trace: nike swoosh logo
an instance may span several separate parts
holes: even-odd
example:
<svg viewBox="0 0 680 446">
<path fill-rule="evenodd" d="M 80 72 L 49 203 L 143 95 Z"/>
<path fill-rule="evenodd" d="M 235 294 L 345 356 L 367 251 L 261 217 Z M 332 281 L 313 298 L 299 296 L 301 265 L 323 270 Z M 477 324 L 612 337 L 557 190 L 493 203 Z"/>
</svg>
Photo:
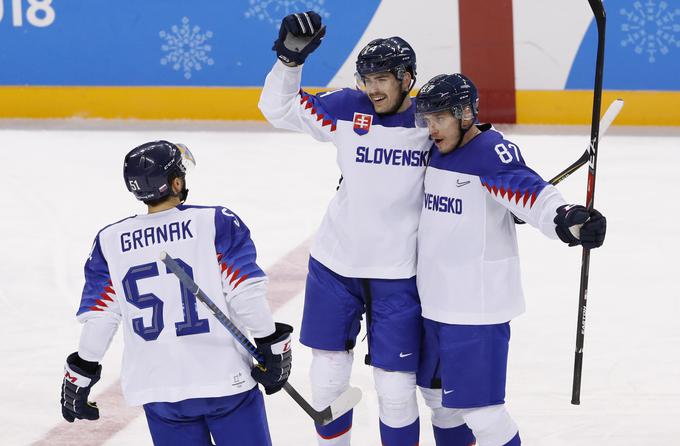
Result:
<svg viewBox="0 0 680 446">
<path fill-rule="evenodd" d="M 402 353 L 400 352 L 399 356 L 400 358 L 404 358 L 412 355 L 414 353 Z"/>
<path fill-rule="evenodd" d="M 456 185 L 458 186 L 456 187 L 461 187 L 470 183 L 470 181 L 466 181 L 462 182 L 461 181 L 457 179 Z"/>
<path fill-rule="evenodd" d="M 453 392 L 455 390 L 443 390 L 443 392 L 446 396 L 447 395 Z"/>
</svg>

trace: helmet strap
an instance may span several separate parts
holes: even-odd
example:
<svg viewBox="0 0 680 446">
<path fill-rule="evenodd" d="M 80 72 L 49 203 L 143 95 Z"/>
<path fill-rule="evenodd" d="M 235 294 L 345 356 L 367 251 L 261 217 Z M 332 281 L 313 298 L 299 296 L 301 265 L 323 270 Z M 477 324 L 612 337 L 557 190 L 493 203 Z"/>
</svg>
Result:
<svg viewBox="0 0 680 446">
<path fill-rule="evenodd" d="M 186 176 L 182 175 L 180 178 L 182 179 L 182 189 L 176 194 L 175 194 L 179 199 L 181 204 L 185 202 L 187 198 L 189 190 L 186 186 Z"/>
<path fill-rule="evenodd" d="M 464 138 L 466 133 L 474 126 L 474 122 L 469 126 L 467 128 L 463 128 L 463 121 L 462 117 L 459 121 L 459 125 L 460 135 L 456 144 L 453 149 L 455 149 L 459 148 Z"/>
<path fill-rule="evenodd" d="M 180 191 L 178 195 L 180 199 L 180 203 L 182 204 L 186 201 L 188 194 L 189 191 L 187 187 L 186 188 L 186 183 L 184 183 L 183 186 L 182 190 Z"/>
<path fill-rule="evenodd" d="M 393 108 L 383 113 L 379 113 L 379 115 L 391 115 L 397 113 L 397 112 L 403 103 L 405 99 L 409 93 L 408 91 L 402 91 L 400 98 L 399 102 L 398 100 L 397 102 Z"/>
</svg>

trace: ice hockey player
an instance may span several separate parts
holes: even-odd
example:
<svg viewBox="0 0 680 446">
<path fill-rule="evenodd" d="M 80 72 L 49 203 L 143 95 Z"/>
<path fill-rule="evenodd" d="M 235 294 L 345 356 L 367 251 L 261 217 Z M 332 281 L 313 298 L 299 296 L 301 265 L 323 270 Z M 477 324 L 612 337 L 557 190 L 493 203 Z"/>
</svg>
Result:
<svg viewBox="0 0 680 446">
<path fill-rule="evenodd" d="M 314 350 L 310 373 L 313 404 L 318 410 L 326 406 L 349 386 L 355 344 L 362 316 L 366 312 L 369 354 L 365 361 L 372 366 L 379 401 L 381 441 L 384 446 L 413 446 L 418 443 L 419 431 L 415 378 L 418 362 L 422 323 L 415 279 L 417 229 L 422 197 L 422 184 L 431 146 L 426 129 L 415 128 L 414 105 L 409 95 L 416 76 L 416 55 L 410 45 L 399 37 L 375 39 L 362 48 L 356 61 L 358 89 L 346 88 L 315 95 L 300 90 L 302 66 L 308 56 L 320 45 L 326 29 L 317 13 L 310 11 L 286 16 L 273 47 L 279 58 L 266 79 L 259 105 L 263 114 L 274 127 L 308 133 L 317 140 L 335 144 L 342 179 L 324 217 L 311 250 L 300 341 Z M 350 445 L 352 412 L 328 425 L 316 427 L 319 445 Z M 359 444 L 378 444 L 376 440 L 361 439 Z"/>
<path fill-rule="evenodd" d="M 280 390 L 289 376 L 291 365 L 290 326 L 274 322 L 265 298 L 266 276 L 256 263 L 256 251 L 248 229 L 242 220 L 227 208 L 216 206 L 192 206 L 183 204 L 187 197 L 185 170 L 195 162 L 186 146 L 165 141 L 154 141 L 136 147 L 125 156 L 123 174 L 127 189 L 148 206 L 148 213 L 127 218 L 103 228 L 97 235 L 85 266 L 85 284 L 77 317 L 83 325 L 78 350 L 67 357 L 61 395 L 62 416 L 69 422 L 79 419 L 95 420 L 100 417 L 96 403 L 87 401 L 90 391 L 100 378 L 102 367 L 100 363 L 119 325 L 124 327 L 124 348 L 121 381 L 124 397 L 129 405 L 143 405 L 154 445 L 211 445 L 211 435 L 217 445 L 271 446 L 263 398 L 255 382 L 262 383 L 268 395 Z M 253 366 L 249 355 L 224 328 L 196 303 L 196 299 L 159 260 L 161 250 L 170 254 L 201 287 L 215 302 L 217 306 L 254 337 L 258 350 L 265 358 L 265 371 Z"/>
<path fill-rule="evenodd" d="M 559 192 L 526 165 L 517 145 L 507 140 L 489 124 L 477 124 L 479 100 L 475 85 L 462 74 L 436 76 L 423 86 L 416 98 L 416 123 L 428 129 L 437 149 L 433 153 L 425 178 L 425 191 L 418 235 L 418 257 L 417 280 L 422 303 L 425 332 L 418 381 L 434 419 L 455 425 L 465 422 L 474 433 L 479 446 L 520 446 L 519 429 L 506 410 L 504 403 L 510 326 L 509 321 L 524 311 L 524 300 L 520 280 L 519 258 L 513 214 L 535 227 L 550 238 L 559 238 L 570 246 L 581 245 L 589 250 L 601 246 L 606 233 L 606 221 L 600 212 L 577 205 L 567 205 Z M 436 445 L 450 445 L 450 439 L 441 430 L 436 438 Z"/>
</svg>

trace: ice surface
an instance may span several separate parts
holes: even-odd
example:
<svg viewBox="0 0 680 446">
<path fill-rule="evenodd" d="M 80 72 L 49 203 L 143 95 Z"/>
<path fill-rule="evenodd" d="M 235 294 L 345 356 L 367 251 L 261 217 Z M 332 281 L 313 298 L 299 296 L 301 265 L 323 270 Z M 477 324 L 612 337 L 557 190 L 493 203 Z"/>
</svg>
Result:
<svg viewBox="0 0 680 446">
<path fill-rule="evenodd" d="M 64 358 L 78 347 L 79 325 L 74 318 L 82 286 L 82 267 L 96 233 L 103 226 L 145 209 L 126 191 L 122 179 L 122 158 L 131 147 L 155 138 L 187 143 L 197 158 L 197 167 L 188 179 L 191 203 L 226 205 L 239 214 L 251 228 L 264 269 L 277 268 L 285 283 L 272 280 L 272 290 L 293 298 L 278 309 L 274 317 L 300 327 L 305 256 L 287 256 L 314 233 L 339 178 L 333 145 L 318 143 L 304 135 L 271 131 L 258 124 L 96 122 L 91 121 L 0 122 L 0 165 L 4 166 L 0 220 L 0 358 L 0 445 L 46 444 L 57 445 L 91 444 L 120 445 L 151 444 L 142 410 L 123 407 L 117 385 L 123 336 L 118 335 L 104 361 L 103 377 L 92 393 L 99 402 L 103 419 L 96 423 L 77 422 L 71 426 L 61 419 L 58 401 Z M 679 284 L 680 208 L 674 191 L 680 167 L 680 132 L 676 129 L 612 129 L 600 144 L 596 205 L 607 216 L 609 227 L 605 248 L 592 252 L 581 406 L 570 404 L 581 251 L 549 240 L 527 225 L 518 229 L 528 313 L 514 320 L 508 381 L 508 405 L 521 430 L 525 445 L 536 446 L 597 446 L 680 445 L 680 288 Z M 521 148 L 528 163 L 547 179 L 579 157 L 588 143 L 586 127 L 507 127 L 502 128 Z M 266 399 L 274 445 L 315 445 L 313 427 L 302 411 L 282 392 Z M 365 343 L 357 348 L 352 384 L 363 389 L 365 396 L 354 412 L 353 445 L 378 446 L 377 399 L 372 389 L 372 373 L 363 363 Z M 293 384 L 309 397 L 307 374 L 311 353 L 299 344 L 294 347 Z M 583 203 L 585 196 L 585 173 L 583 169 L 559 186 L 568 201 Z M 426 408 L 421 403 L 421 446 L 434 446 Z"/>
</svg>

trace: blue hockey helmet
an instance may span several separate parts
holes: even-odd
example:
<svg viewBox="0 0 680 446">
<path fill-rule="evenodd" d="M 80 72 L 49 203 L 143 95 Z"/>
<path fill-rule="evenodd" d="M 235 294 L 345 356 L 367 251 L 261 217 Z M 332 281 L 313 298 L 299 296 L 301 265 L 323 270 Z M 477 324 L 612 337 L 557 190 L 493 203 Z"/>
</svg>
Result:
<svg viewBox="0 0 680 446">
<path fill-rule="evenodd" d="M 376 39 L 368 43 L 360 52 L 356 61 L 356 73 L 355 75 L 358 85 L 363 85 L 363 77 L 368 74 L 388 71 L 394 74 L 397 79 L 402 80 L 406 71 L 410 72 L 413 78 L 411 87 L 415 83 L 416 69 L 416 54 L 412 47 L 402 38 L 395 36 L 393 37 Z"/>
<path fill-rule="evenodd" d="M 423 118 L 425 114 L 447 110 L 451 111 L 455 118 L 462 120 L 476 120 L 479 109 L 479 100 L 477 88 L 471 80 L 463 74 L 455 73 L 438 75 L 428 81 L 420 90 L 416 97 L 416 125 L 420 127 L 427 127 L 427 121 Z"/>
<path fill-rule="evenodd" d="M 127 188 L 137 199 L 145 202 L 158 200 L 172 194 L 171 183 L 173 179 L 179 177 L 183 178 L 188 170 L 195 165 L 195 159 L 187 147 L 182 144 L 176 144 L 161 140 L 145 143 L 131 150 L 126 156 L 124 161 L 123 174 Z M 185 184 L 183 190 L 180 194 L 181 201 L 185 201 L 188 191 Z"/>
</svg>

